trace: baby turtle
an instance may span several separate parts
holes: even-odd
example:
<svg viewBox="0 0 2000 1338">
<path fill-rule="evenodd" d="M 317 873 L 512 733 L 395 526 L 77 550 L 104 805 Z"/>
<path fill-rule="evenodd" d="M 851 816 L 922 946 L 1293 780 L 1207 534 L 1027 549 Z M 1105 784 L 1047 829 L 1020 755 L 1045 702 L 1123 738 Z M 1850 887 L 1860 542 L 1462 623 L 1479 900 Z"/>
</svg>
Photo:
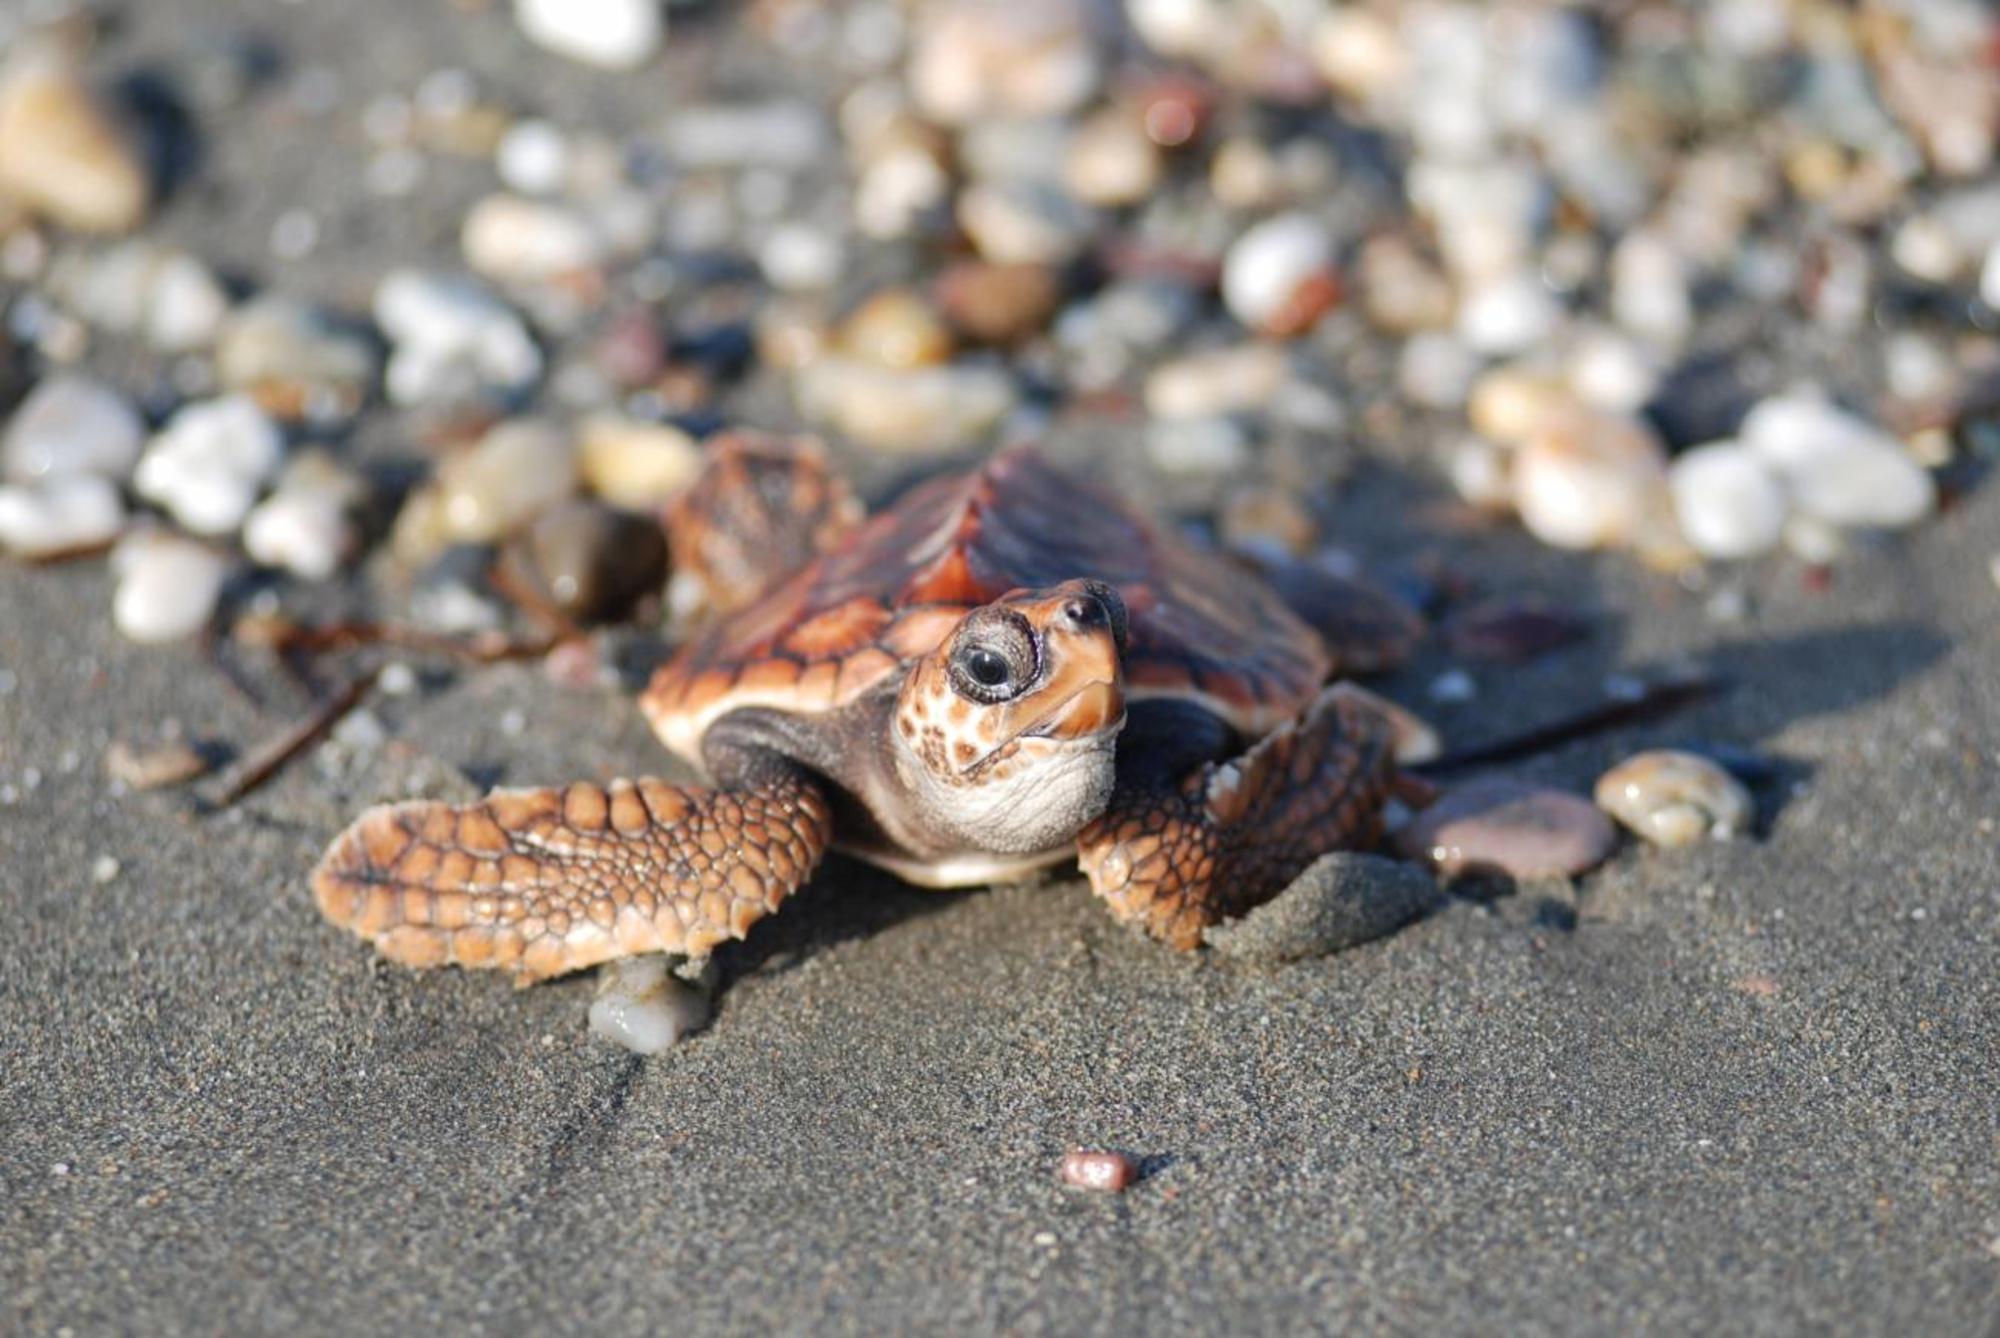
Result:
<svg viewBox="0 0 2000 1338">
<path fill-rule="evenodd" d="M 677 556 L 715 577 L 710 607 L 730 608 L 656 673 L 640 704 L 664 744 L 707 774 L 707 787 L 652 779 L 496 791 L 467 807 L 417 801 L 373 808 L 334 841 L 312 879 L 320 910 L 405 965 L 510 968 L 522 984 L 624 956 L 660 951 L 701 957 L 779 908 L 834 845 L 923 886 L 956 887 L 1008 880 L 1074 857 L 1114 914 L 1181 950 L 1197 946 L 1204 927 L 1269 900 L 1325 851 L 1374 843 L 1394 770 L 1391 726 L 1354 689 L 1324 686 L 1344 648 L 1330 647 L 1255 575 L 1144 520 L 1115 496 L 1063 474 L 1025 447 L 1004 451 L 976 470 L 929 481 L 865 522 L 816 451 L 745 435 L 726 441 L 671 517 Z"/>
</svg>

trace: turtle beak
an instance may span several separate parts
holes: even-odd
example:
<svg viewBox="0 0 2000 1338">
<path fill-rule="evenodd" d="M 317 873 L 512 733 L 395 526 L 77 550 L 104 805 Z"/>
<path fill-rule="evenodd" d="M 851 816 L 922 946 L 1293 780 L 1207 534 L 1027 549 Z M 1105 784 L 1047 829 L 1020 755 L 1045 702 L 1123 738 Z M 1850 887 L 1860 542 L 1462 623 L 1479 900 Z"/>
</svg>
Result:
<svg viewBox="0 0 2000 1338">
<path fill-rule="evenodd" d="M 1125 710 L 1124 694 L 1120 682 L 1099 680 L 1086 683 L 1061 703 L 1051 715 L 1024 732 L 1025 736 L 1067 741 L 1083 739 L 1123 725 Z"/>
</svg>

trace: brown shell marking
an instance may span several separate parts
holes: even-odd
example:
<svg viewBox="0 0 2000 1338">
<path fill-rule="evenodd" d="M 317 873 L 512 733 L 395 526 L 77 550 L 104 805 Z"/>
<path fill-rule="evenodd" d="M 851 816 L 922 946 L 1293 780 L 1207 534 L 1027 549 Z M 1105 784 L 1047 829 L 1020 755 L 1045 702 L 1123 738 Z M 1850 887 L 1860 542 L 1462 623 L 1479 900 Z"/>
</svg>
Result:
<svg viewBox="0 0 2000 1338">
<path fill-rule="evenodd" d="M 758 601 L 708 630 L 658 671 L 641 704 L 668 747 L 698 760 L 701 733 L 715 717 L 742 706 L 767 705 L 804 714 L 837 708 L 938 645 L 963 612 L 1019 588 L 1040 588 L 1080 577 L 1107 581 L 1125 597 L 1131 622 L 1125 675 L 1131 696 L 1187 696 L 1199 699 L 1246 734 L 1261 734 L 1290 718 L 1315 696 L 1330 667 L 1321 643 L 1263 583 L 1140 516 L 1116 497 L 1057 470 L 1030 448 L 1000 451 L 979 469 L 922 484 Z M 790 666 L 781 686 L 772 661 Z M 818 668 L 838 664 L 830 680 Z"/>
</svg>

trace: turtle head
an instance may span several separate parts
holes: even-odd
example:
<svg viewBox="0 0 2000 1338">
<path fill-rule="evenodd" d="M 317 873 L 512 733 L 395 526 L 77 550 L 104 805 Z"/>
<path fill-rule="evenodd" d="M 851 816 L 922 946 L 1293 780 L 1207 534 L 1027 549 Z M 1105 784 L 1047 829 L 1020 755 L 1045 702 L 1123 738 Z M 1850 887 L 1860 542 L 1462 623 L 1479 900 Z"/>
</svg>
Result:
<svg viewBox="0 0 2000 1338">
<path fill-rule="evenodd" d="M 1108 584 L 1078 580 L 1036 591 L 1017 591 L 967 613 L 933 652 L 914 663 L 899 693 L 892 730 L 899 773 L 938 823 L 977 849 L 999 853 L 1035 853 L 1057 847 L 1102 812 L 1111 795 L 1116 738 L 1125 721 L 1122 659 L 1127 627 L 1124 601 Z"/>
</svg>

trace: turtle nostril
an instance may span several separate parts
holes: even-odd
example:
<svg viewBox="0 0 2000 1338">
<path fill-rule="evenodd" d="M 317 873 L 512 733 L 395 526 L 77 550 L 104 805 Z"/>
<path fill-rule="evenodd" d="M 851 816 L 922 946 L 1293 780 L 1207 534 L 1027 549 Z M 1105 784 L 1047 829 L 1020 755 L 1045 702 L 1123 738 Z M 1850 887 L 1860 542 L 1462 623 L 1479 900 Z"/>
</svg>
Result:
<svg viewBox="0 0 2000 1338">
<path fill-rule="evenodd" d="M 1063 606 L 1062 611 L 1067 621 L 1076 628 L 1084 629 L 1102 626 L 1107 620 L 1103 605 L 1093 597 L 1077 597 L 1069 600 Z"/>
</svg>

